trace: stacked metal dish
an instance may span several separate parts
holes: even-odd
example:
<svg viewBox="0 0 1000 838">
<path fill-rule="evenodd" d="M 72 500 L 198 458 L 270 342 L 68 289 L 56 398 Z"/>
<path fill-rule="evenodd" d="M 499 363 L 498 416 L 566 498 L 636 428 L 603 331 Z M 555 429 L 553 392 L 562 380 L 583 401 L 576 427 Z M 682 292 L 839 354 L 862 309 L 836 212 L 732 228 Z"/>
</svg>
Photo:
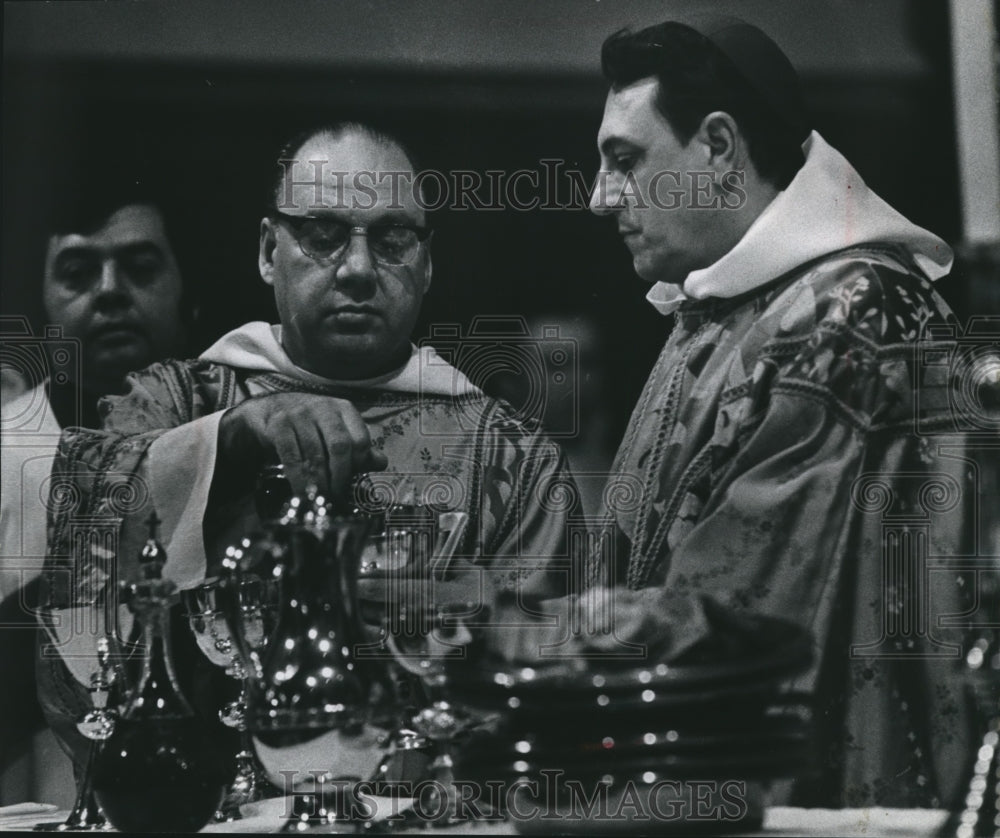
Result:
<svg viewBox="0 0 1000 838">
<path fill-rule="evenodd" d="M 812 662 L 812 644 L 809 632 L 776 617 L 740 617 L 740 631 L 697 646 L 669 663 L 626 663 L 596 660 L 543 661 L 534 666 L 499 665 L 487 657 L 469 656 L 449 668 L 449 690 L 457 704 L 500 720 L 461 749 L 455 774 L 483 787 L 504 783 L 506 807 L 535 814 L 516 823 L 523 832 L 552 831 L 548 828 L 593 822 L 600 832 L 646 820 L 654 833 L 674 823 L 690 828 L 694 819 L 704 828 L 729 830 L 754 823 L 752 789 L 762 781 L 797 775 L 808 769 L 813 748 L 809 707 L 803 695 L 793 692 L 790 682 Z M 573 819 L 573 808 L 608 816 Z M 509 789 L 521 786 L 520 796 L 511 797 Z M 624 816 L 616 823 L 616 808 Z"/>
</svg>

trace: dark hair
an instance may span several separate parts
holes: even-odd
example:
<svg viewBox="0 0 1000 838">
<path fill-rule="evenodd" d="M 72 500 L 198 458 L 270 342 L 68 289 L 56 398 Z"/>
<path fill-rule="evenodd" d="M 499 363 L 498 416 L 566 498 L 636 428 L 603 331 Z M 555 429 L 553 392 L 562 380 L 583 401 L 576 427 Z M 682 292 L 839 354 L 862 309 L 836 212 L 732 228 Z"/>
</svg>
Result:
<svg viewBox="0 0 1000 838">
<path fill-rule="evenodd" d="M 394 133 L 384 128 L 366 121 L 344 120 L 314 125 L 299 131 L 282 143 L 275 158 L 274 167 L 266 202 L 268 209 L 273 210 L 279 202 L 285 187 L 286 163 L 294 159 L 303 146 L 315 137 L 326 136 L 336 139 L 349 134 L 357 134 L 363 136 L 384 147 L 396 147 L 402 152 L 415 172 L 418 171 L 418 162 L 411 148 Z"/>
<path fill-rule="evenodd" d="M 100 229 L 117 210 L 130 205 L 151 205 L 160 209 L 164 202 L 161 191 L 143 174 L 105 169 L 83 174 L 75 174 L 69 188 L 58 193 L 58 201 L 51 202 L 46 208 L 43 226 L 47 235 L 91 234 Z"/>
<path fill-rule="evenodd" d="M 172 253 L 178 265 L 182 288 L 180 315 L 189 341 L 193 339 L 200 302 L 199 283 L 193 281 L 191 274 L 200 260 L 204 234 L 177 192 L 175 181 L 178 173 L 170 171 L 163 162 L 139 158 L 117 149 L 114 153 L 88 155 L 86 167 L 79 161 L 69 161 L 51 172 L 52 182 L 65 188 L 54 189 L 41 202 L 39 232 L 45 234 L 39 249 L 39 263 L 43 259 L 49 236 L 75 234 L 90 235 L 102 228 L 114 213 L 126 206 L 148 205 L 158 212 Z"/>
<path fill-rule="evenodd" d="M 659 82 L 656 105 L 680 140 L 685 143 L 695 134 L 703 118 L 712 111 L 724 111 L 733 117 L 747 142 L 749 155 L 759 174 L 780 189 L 785 188 L 805 161 L 801 146 L 808 134 L 803 121 L 778 112 L 709 38 L 684 23 L 669 21 L 634 32 L 624 28 L 607 38 L 602 46 L 602 71 L 613 87 L 620 87 L 645 78 L 656 77 Z M 799 81 L 788 64 L 795 86 Z"/>
</svg>

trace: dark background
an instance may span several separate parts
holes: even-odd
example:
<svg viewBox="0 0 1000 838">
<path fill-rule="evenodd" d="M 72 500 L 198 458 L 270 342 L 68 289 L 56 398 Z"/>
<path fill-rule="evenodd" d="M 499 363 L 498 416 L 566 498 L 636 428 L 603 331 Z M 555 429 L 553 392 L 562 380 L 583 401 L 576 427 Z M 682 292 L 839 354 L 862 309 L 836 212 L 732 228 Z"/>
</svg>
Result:
<svg viewBox="0 0 1000 838">
<path fill-rule="evenodd" d="M 937 0 L 658 3 L 573 0 L 486 2 L 192 3 L 50 4 L 5 3 L 3 90 L 3 223 L 2 312 L 31 316 L 37 335 L 41 322 L 37 299 L 44 245 L 38 220 L 42 205 L 73 193 L 74 172 L 142 157 L 162 174 L 176 203 L 173 236 L 184 239 L 183 270 L 202 298 L 201 339 L 206 342 L 248 319 L 275 319 L 270 295 L 256 273 L 257 231 L 274 149 L 299 125 L 321 119 L 374 118 L 397 129 L 413 144 L 424 166 L 441 170 L 539 169 L 541 159 L 556 158 L 592 177 L 597 165 L 595 142 L 605 91 L 599 72 L 599 42 L 621 24 L 650 24 L 677 12 L 708 8 L 735 12 L 769 31 L 800 69 L 817 130 L 848 157 L 875 191 L 913 220 L 955 243 L 960 232 L 946 4 Z M 646 286 L 632 274 L 630 259 L 612 226 L 581 210 L 509 212 L 443 211 L 434 214 L 434 282 L 415 338 L 428 334 L 432 324 L 455 323 L 466 331 L 476 314 L 524 316 L 537 335 L 542 324 L 559 325 L 560 335 L 585 339 L 578 424 L 588 428 L 585 457 L 594 464 L 608 460 L 669 325 L 644 300 Z M 960 279 L 940 282 L 940 290 L 964 315 L 977 309 Z M 485 387 L 509 392 L 517 377 L 498 372 Z"/>
</svg>

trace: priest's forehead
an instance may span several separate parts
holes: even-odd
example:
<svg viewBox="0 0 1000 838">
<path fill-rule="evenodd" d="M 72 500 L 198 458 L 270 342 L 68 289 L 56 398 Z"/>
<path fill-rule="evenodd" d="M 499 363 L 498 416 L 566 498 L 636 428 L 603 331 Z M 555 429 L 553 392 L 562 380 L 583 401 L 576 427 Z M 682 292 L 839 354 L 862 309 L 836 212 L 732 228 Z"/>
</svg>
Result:
<svg viewBox="0 0 1000 838">
<path fill-rule="evenodd" d="M 422 219 L 423 213 L 418 193 L 417 173 L 407 152 L 393 140 L 360 127 L 350 127 L 335 132 L 322 131 L 306 139 L 296 151 L 280 160 L 283 174 L 276 185 L 275 201 L 278 209 L 295 214 L 315 214 L 324 210 L 344 210 L 390 209 Z"/>
</svg>

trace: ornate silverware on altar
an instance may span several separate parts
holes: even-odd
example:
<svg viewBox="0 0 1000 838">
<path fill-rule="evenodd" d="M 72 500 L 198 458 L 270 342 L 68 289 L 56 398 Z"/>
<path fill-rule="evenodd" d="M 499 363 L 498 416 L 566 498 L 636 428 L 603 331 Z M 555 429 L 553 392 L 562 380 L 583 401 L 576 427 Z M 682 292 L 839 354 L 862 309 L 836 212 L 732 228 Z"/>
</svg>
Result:
<svg viewBox="0 0 1000 838">
<path fill-rule="evenodd" d="M 248 674 L 232 636 L 223 606 L 232 600 L 232 607 L 239 617 L 246 642 L 256 650 L 262 647 L 271 614 L 266 598 L 266 583 L 258 577 L 229 582 L 227 591 L 219 578 L 214 578 L 181 593 L 188 623 L 200 650 L 210 662 L 225 669 L 226 674 L 238 681 L 241 687 L 240 696 L 219 710 L 219 719 L 226 726 L 238 730 L 240 735 L 240 748 L 235 758 L 236 773 L 227 790 L 221 807 L 215 817 L 216 821 L 240 820 L 240 807 L 261 798 L 264 778 L 255 756 L 246 723 L 246 694 Z"/>
<path fill-rule="evenodd" d="M 294 794 L 292 824 L 355 821 L 348 789 L 356 782 L 378 776 L 387 749 L 416 741 L 391 730 L 401 713 L 383 706 L 398 699 L 389 673 L 391 657 L 381 646 L 378 635 L 387 611 L 394 611 L 407 594 L 395 583 L 404 577 L 417 582 L 405 588 L 426 597 L 431 574 L 447 565 L 464 530 L 466 515 L 457 512 L 435 517 L 423 507 L 395 507 L 383 516 L 337 515 L 324 497 L 312 490 L 304 497 L 290 497 L 280 517 L 271 516 L 263 531 L 227 552 L 219 598 L 239 658 L 248 675 L 244 715 L 256 754 L 270 782 Z M 267 581 L 276 591 L 273 600 L 273 627 L 250 621 L 238 603 L 237 590 Z M 358 592 L 359 577 L 367 586 L 366 606 L 378 612 L 363 621 Z"/>
<path fill-rule="evenodd" d="M 143 625 L 143 657 L 141 674 L 122 715 L 113 726 L 106 725 L 101 718 L 90 718 L 85 731 L 98 738 L 110 734 L 94 761 L 93 784 L 95 797 L 111 824 L 122 832 L 168 831 L 193 833 L 206 824 L 217 810 L 232 772 L 202 719 L 198 718 L 181 690 L 173 663 L 170 632 L 170 608 L 177 601 L 176 585 L 161 574 L 167 557 L 156 539 L 156 518 L 150 517 L 150 534 L 140 557 L 140 579 L 131 585 L 129 605 Z"/>
</svg>

